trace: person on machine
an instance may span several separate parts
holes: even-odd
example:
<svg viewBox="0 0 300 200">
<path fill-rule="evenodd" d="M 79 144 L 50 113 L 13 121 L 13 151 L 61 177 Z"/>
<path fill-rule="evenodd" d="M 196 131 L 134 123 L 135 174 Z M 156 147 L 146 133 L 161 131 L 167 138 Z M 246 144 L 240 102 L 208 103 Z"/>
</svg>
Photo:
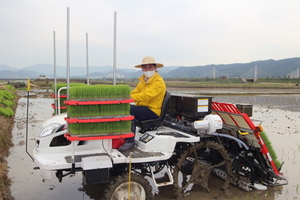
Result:
<svg viewBox="0 0 300 200">
<path fill-rule="evenodd" d="M 165 65 L 158 63 L 156 63 L 153 57 L 148 56 L 143 58 L 142 64 L 136 65 L 135 68 L 142 68 L 143 75 L 138 78 L 139 82 L 135 89 L 131 91 L 131 98 L 135 100 L 135 105 L 131 105 L 130 110 L 130 114 L 134 116 L 134 118 L 132 125 L 132 131 L 135 135 L 136 124 L 135 120 L 141 121 L 152 119 L 155 119 L 159 117 L 161 113 L 161 108 L 164 97 L 166 90 L 166 86 L 164 81 L 162 77 L 158 74 L 157 69 L 162 67 Z M 129 150 L 135 147 L 135 137 L 127 138 L 126 141 L 118 150 L 123 151 Z"/>
</svg>

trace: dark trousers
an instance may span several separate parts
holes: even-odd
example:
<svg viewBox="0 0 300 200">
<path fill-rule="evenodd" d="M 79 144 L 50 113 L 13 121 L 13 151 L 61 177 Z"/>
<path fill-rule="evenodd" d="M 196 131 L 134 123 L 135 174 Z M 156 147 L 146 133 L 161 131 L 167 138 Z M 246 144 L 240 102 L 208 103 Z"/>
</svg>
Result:
<svg viewBox="0 0 300 200">
<path fill-rule="evenodd" d="M 155 119 L 159 117 L 152 111 L 152 110 L 145 106 L 139 106 L 131 105 L 130 110 L 130 114 L 134 116 L 135 119 L 133 120 L 132 125 L 132 132 L 135 133 L 136 125 L 136 121 L 134 120 L 142 121 L 151 119 Z"/>
</svg>

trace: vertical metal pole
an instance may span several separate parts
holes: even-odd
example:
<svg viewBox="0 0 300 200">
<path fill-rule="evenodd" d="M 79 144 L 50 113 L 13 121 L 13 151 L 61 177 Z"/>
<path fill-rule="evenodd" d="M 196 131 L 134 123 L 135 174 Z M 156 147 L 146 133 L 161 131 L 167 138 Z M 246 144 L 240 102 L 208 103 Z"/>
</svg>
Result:
<svg viewBox="0 0 300 200">
<path fill-rule="evenodd" d="M 70 26 L 69 11 L 69 6 L 67 9 L 67 67 L 66 65 L 67 69 L 67 99 L 69 99 L 69 95 L 70 79 L 70 31 L 69 24 Z M 71 142 L 72 148 L 71 156 L 72 164 L 71 173 L 74 174 L 75 174 L 75 152 L 74 154 L 75 149 L 74 145 L 74 141 Z M 69 133 L 69 129 L 68 127 L 68 131 Z"/>
<path fill-rule="evenodd" d="M 67 60 L 66 65 L 67 71 L 66 76 L 67 74 L 67 99 L 69 99 L 69 94 L 70 78 L 70 31 L 69 24 L 70 26 L 69 12 L 70 14 L 69 9 L 69 7 L 67 7 Z"/>
<path fill-rule="evenodd" d="M 117 14 L 118 13 L 114 12 L 114 42 L 113 57 L 113 84 L 116 85 L 116 42 L 117 26 Z"/>
<path fill-rule="evenodd" d="M 87 72 L 87 85 L 89 85 L 89 65 L 88 50 L 88 33 L 86 33 L 86 58 Z"/>
<path fill-rule="evenodd" d="M 30 79 L 28 79 L 27 88 L 27 109 L 26 124 L 26 152 L 31 158 L 33 162 L 34 160 L 34 158 L 29 154 L 28 149 L 28 132 L 29 116 L 29 101 L 30 85 Z"/>
<path fill-rule="evenodd" d="M 56 44 L 55 31 L 53 31 L 53 46 L 54 62 L 54 98 L 55 108 L 55 112 L 53 113 L 58 114 L 58 104 L 57 100 L 58 102 L 57 91 L 57 81 L 56 66 Z"/>
</svg>

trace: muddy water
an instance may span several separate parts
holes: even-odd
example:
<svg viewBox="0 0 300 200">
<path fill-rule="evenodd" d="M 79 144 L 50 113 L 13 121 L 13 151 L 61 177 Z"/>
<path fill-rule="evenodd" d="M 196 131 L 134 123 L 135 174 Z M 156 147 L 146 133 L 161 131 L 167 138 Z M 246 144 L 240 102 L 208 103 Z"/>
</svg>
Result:
<svg viewBox="0 0 300 200">
<path fill-rule="evenodd" d="M 282 171 L 289 179 L 289 185 L 281 187 L 271 188 L 265 191 L 254 190 L 250 192 L 246 192 L 234 186 L 230 187 L 231 194 L 230 195 L 231 199 L 258 199 L 273 200 L 300 199 L 300 171 L 298 167 L 300 163 L 300 135 L 299 131 L 300 109 L 299 105 L 300 97 L 299 93 L 293 95 L 264 95 L 232 96 L 217 96 L 212 100 L 221 102 L 254 104 L 253 111 L 253 119 L 260 120 L 264 128 L 270 139 L 279 159 L 285 162 Z M 27 155 L 25 151 L 27 100 L 25 97 L 19 100 L 19 105 L 16 112 L 15 123 L 13 131 L 13 141 L 15 145 L 11 150 L 11 154 L 8 159 L 9 171 L 9 176 L 13 182 L 11 187 L 12 195 L 18 200 L 41 200 L 55 199 L 70 200 L 86 200 L 93 199 L 97 200 L 102 199 L 102 194 L 105 188 L 99 185 L 93 186 L 83 186 L 81 174 L 79 173 L 72 177 L 65 177 L 61 184 L 53 175 L 53 180 L 49 181 L 44 181 L 37 171 L 32 170 L 35 166 L 31 158 Z M 30 98 L 28 136 L 28 152 L 31 154 L 34 144 L 34 139 L 39 127 L 43 121 L 52 115 L 52 109 L 50 105 L 54 102 L 52 99 L 40 97 L 36 98 Z M 224 194 L 217 189 L 223 182 L 217 178 L 210 178 L 209 187 L 212 192 L 208 194 L 205 189 L 195 186 L 184 199 L 189 200 L 196 200 L 221 199 L 225 199 Z M 172 188 L 171 186 L 159 188 L 158 194 L 154 195 L 156 200 L 169 200 L 174 199 Z"/>
</svg>

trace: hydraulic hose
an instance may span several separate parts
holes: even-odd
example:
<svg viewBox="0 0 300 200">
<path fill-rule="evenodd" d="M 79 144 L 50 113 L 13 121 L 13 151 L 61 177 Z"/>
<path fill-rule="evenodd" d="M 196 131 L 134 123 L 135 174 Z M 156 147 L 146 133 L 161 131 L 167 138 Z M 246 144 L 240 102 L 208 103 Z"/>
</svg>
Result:
<svg viewBox="0 0 300 200">
<path fill-rule="evenodd" d="M 241 149 L 242 147 L 242 146 L 247 150 L 249 150 L 249 148 L 245 143 L 238 139 L 232 136 L 224 134 L 214 133 L 211 135 L 216 136 L 229 138 L 236 141 Z"/>
</svg>

